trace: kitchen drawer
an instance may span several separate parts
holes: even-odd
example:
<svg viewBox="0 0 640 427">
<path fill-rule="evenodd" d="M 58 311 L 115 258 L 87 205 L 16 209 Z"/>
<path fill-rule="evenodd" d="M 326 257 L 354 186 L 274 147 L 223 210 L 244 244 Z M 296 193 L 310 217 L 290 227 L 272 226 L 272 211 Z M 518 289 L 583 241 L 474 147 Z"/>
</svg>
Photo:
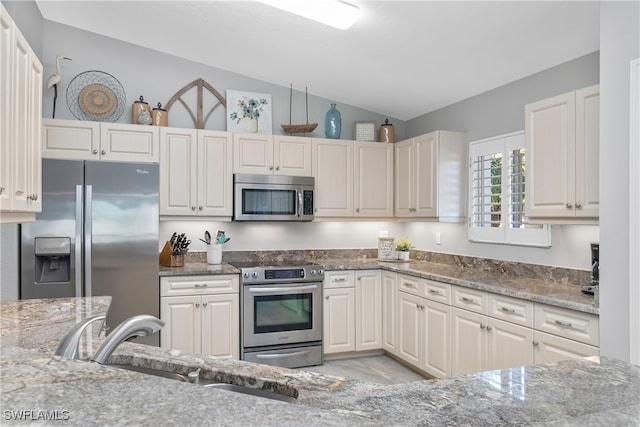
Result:
<svg viewBox="0 0 640 427">
<path fill-rule="evenodd" d="M 535 305 L 535 329 L 595 346 L 599 346 L 599 318 L 595 315 L 537 303 Z"/>
<path fill-rule="evenodd" d="M 325 289 L 340 288 L 347 288 L 355 286 L 354 271 L 332 271 L 330 272 L 325 272 L 324 284 L 323 285 Z"/>
<path fill-rule="evenodd" d="M 487 315 L 488 299 L 488 293 L 478 290 L 456 286 L 452 286 L 452 305 L 458 307 L 471 311 Z"/>
<path fill-rule="evenodd" d="M 420 279 L 410 276 L 400 274 L 398 277 L 399 281 L 398 286 L 398 290 L 399 290 L 418 296 L 424 296 L 424 289 Z"/>
<path fill-rule="evenodd" d="M 434 281 L 430 280 L 424 280 L 425 286 L 425 294 L 424 296 L 428 299 L 450 305 L 451 301 L 451 285 L 444 283 Z"/>
<path fill-rule="evenodd" d="M 160 278 L 160 292 L 161 296 L 176 296 L 199 295 L 239 293 L 239 279 L 238 275 L 203 275 L 201 276 L 186 276 L 164 277 Z"/>
<path fill-rule="evenodd" d="M 531 328 L 533 328 L 534 322 L 534 303 L 532 302 L 506 296 L 494 294 L 489 294 L 488 301 L 488 315 L 492 317 Z"/>
</svg>

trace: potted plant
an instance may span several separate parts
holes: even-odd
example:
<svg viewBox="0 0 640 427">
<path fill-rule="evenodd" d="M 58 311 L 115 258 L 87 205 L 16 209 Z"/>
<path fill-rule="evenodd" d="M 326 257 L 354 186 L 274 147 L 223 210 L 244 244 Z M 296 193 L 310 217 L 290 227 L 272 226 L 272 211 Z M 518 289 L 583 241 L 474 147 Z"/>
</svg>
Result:
<svg viewBox="0 0 640 427">
<path fill-rule="evenodd" d="M 402 237 L 396 244 L 396 248 L 397 256 L 399 260 L 408 261 L 410 256 L 410 250 L 412 246 L 412 242 L 406 237 Z"/>
</svg>

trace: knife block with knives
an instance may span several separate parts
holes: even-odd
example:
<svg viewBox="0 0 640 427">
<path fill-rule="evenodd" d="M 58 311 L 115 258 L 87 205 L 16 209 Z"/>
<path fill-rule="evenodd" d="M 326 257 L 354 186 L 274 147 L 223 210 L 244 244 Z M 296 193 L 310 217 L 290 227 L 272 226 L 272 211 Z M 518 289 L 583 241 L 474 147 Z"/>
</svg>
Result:
<svg viewBox="0 0 640 427">
<path fill-rule="evenodd" d="M 184 266 L 184 256 L 188 251 L 188 247 L 191 241 L 187 239 L 186 235 L 183 233 L 179 235 L 174 232 L 170 240 L 166 242 L 159 256 L 159 263 L 164 266 L 173 267 L 180 267 Z"/>
</svg>

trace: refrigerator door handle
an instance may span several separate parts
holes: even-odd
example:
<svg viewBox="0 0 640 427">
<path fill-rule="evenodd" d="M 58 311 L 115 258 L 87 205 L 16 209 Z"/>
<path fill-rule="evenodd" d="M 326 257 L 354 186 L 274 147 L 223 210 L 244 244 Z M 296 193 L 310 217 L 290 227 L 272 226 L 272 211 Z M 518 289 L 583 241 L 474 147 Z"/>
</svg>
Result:
<svg viewBox="0 0 640 427">
<path fill-rule="evenodd" d="M 85 212 L 84 241 L 84 246 L 85 260 L 84 264 L 85 284 L 85 297 L 92 297 L 92 277 L 91 273 L 92 269 L 92 203 L 93 193 L 92 185 L 86 185 Z"/>
<path fill-rule="evenodd" d="M 75 267 L 74 265 L 75 277 L 75 297 L 82 297 L 82 244 L 81 246 L 83 227 L 82 229 L 83 220 L 83 185 L 76 185 L 75 194 L 75 244 L 74 259 Z"/>
</svg>

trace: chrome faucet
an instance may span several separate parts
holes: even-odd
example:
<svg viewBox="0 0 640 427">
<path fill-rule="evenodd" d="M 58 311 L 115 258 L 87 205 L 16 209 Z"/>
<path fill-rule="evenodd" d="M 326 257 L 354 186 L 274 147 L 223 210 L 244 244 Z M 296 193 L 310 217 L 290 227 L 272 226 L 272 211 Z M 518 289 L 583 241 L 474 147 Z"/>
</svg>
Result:
<svg viewBox="0 0 640 427">
<path fill-rule="evenodd" d="M 56 351 L 56 355 L 71 359 L 76 359 L 78 355 L 78 351 L 82 334 L 88 325 L 94 322 L 100 320 L 104 321 L 106 317 L 105 315 L 98 315 L 83 320 L 77 323 L 65 336 L 60 343 Z"/>
<path fill-rule="evenodd" d="M 119 325 L 109 334 L 93 356 L 91 360 L 104 365 L 109 357 L 119 344 L 131 338 L 150 335 L 158 332 L 165 324 L 165 322 L 151 315 L 139 315 L 127 319 Z"/>
</svg>

